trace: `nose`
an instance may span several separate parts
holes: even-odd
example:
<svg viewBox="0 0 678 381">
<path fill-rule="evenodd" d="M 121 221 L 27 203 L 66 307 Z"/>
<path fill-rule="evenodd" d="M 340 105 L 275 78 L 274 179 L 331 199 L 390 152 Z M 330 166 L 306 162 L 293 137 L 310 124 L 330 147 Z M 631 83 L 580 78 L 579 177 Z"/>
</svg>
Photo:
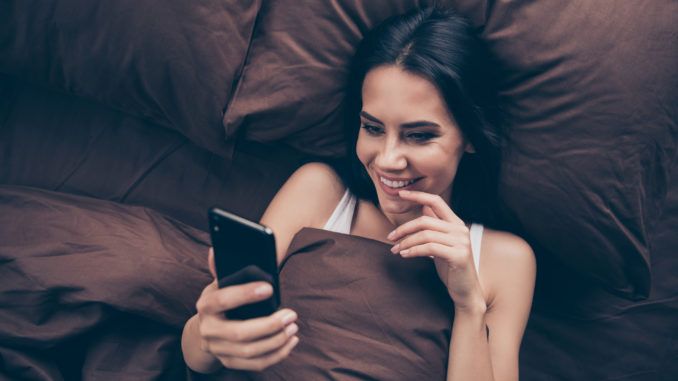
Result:
<svg viewBox="0 0 678 381">
<path fill-rule="evenodd" d="M 405 169 L 407 166 L 407 161 L 405 153 L 405 147 L 402 146 L 397 139 L 389 137 L 385 139 L 375 159 L 375 163 L 379 169 L 391 171 L 396 171 Z"/>
</svg>

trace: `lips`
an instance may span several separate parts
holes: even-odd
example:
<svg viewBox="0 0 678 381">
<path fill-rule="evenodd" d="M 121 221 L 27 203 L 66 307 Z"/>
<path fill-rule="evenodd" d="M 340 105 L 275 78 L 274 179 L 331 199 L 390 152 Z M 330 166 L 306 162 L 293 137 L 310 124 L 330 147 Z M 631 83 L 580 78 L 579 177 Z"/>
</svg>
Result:
<svg viewBox="0 0 678 381">
<path fill-rule="evenodd" d="M 394 188 L 401 188 L 411 184 L 415 181 L 413 180 L 408 180 L 410 181 L 404 180 L 390 180 L 383 177 L 379 177 L 381 182 L 389 187 Z"/>
<path fill-rule="evenodd" d="M 393 196 L 398 195 L 398 192 L 402 190 L 408 190 L 413 188 L 414 184 L 422 178 L 407 179 L 399 178 L 389 178 L 381 175 L 377 175 L 379 181 L 379 185 L 384 192 L 388 194 Z"/>
</svg>

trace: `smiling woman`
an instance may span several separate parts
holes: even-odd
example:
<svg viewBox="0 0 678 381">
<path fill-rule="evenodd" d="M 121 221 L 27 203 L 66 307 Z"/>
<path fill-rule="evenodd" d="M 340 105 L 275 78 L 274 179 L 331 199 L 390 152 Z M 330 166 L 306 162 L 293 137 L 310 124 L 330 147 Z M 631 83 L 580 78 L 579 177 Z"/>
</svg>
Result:
<svg viewBox="0 0 678 381">
<path fill-rule="evenodd" d="M 466 21 L 456 15 L 427 8 L 388 20 L 367 36 L 358 49 L 352 71 L 348 108 L 353 118 L 349 140 L 351 154 L 346 158 L 355 171 L 341 176 L 332 166 L 313 162 L 298 169 L 278 192 L 260 221 L 274 231 L 279 263 L 300 262 L 293 248 L 298 232 L 310 228 L 369 239 L 369 245 L 386 246 L 391 255 L 410 264 L 413 278 L 406 278 L 389 271 L 386 264 L 374 268 L 376 277 L 385 277 L 385 284 L 411 279 L 409 283 L 384 290 L 386 299 L 398 300 L 404 293 L 398 287 L 421 291 L 421 279 L 432 279 L 420 264 L 435 266 L 446 301 L 454 304 L 453 322 L 446 332 L 447 365 L 428 370 L 435 374 L 446 374 L 447 380 L 518 380 L 518 350 L 530 310 L 535 276 L 535 263 L 531 248 L 521 239 L 511 234 L 485 228 L 472 200 L 461 197 L 458 188 L 467 188 L 485 205 L 492 205 L 493 180 L 498 158 L 498 135 L 484 106 L 490 98 L 483 84 L 488 78 L 481 69 L 487 66 L 481 45 Z M 256 283 L 219 289 L 212 283 L 198 300 L 198 313 L 186 325 L 183 339 L 184 357 L 193 370 L 211 371 L 222 365 L 231 369 L 262 370 L 271 366 L 279 378 L 327 378 L 333 372 L 357 372 L 341 364 L 318 366 L 329 357 L 327 335 L 320 340 L 308 326 L 334 326 L 316 316 L 351 308 L 340 303 L 315 308 L 318 298 L 300 298 L 287 303 L 305 314 L 301 316 L 291 308 L 284 308 L 267 317 L 242 321 L 226 320 L 222 311 L 270 297 L 271 289 Z M 294 359 L 309 354 L 321 354 L 313 375 L 301 376 Z M 379 315 L 380 326 L 392 326 L 397 333 L 403 320 Z M 418 366 L 398 376 L 407 379 L 426 378 Z M 354 281 L 331 272 L 332 284 L 349 285 Z M 283 270 L 280 284 L 305 285 L 304 279 L 287 279 Z M 326 270 L 316 267 L 306 275 L 310 281 Z M 370 379 L 388 378 L 383 373 L 364 375 Z M 368 305 L 382 304 L 384 295 L 378 300 L 367 300 Z M 372 352 L 386 352 L 377 344 Z M 389 347 L 399 340 L 386 338 Z M 481 164 L 468 170 L 471 161 Z"/>
<path fill-rule="evenodd" d="M 492 224 L 496 218 L 496 197 L 503 133 L 494 86 L 496 82 L 491 57 L 465 18 L 450 17 L 444 22 L 422 14 L 401 16 L 379 26 L 363 40 L 357 51 L 352 64 L 346 101 L 347 119 L 346 129 L 348 158 L 344 180 L 357 196 L 377 203 L 381 201 L 373 186 L 371 174 L 366 172 L 357 152 L 357 143 L 362 131 L 355 128 L 359 124 L 370 131 L 375 127 L 385 127 L 384 122 L 393 125 L 393 121 L 384 119 L 400 117 L 397 123 L 402 129 L 414 129 L 405 135 L 410 143 L 440 142 L 438 134 L 445 132 L 459 133 L 464 144 L 464 150 L 473 155 L 461 155 L 455 158 L 440 158 L 452 171 L 453 186 L 435 193 L 445 193 L 444 198 L 462 219 Z M 392 107 L 383 110 L 376 107 Z"/>
<path fill-rule="evenodd" d="M 361 114 L 361 126 L 356 145 L 356 154 L 376 186 L 377 199 L 382 211 L 397 225 L 419 216 L 422 207 L 399 197 L 399 190 L 417 190 L 439 195 L 449 204 L 451 198 L 453 181 L 461 158 L 465 152 L 473 150 L 471 144 L 467 142 L 445 104 L 436 86 L 425 78 L 393 65 L 376 67 L 366 75 L 362 89 L 363 110 Z"/>
</svg>

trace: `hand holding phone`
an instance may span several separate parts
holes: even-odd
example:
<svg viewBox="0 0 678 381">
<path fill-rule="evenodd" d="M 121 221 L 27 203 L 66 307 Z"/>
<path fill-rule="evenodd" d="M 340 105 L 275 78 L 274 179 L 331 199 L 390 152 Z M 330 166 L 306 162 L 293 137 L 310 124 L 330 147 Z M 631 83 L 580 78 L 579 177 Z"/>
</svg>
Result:
<svg viewBox="0 0 678 381">
<path fill-rule="evenodd" d="M 278 286 L 278 271 L 275 240 L 273 233 L 269 228 L 214 206 L 208 213 L 209 227 L 214 253 L 214 260 L 219 288 L 256 281 L 265 281 L 272 285 L 274 291 L 272 297 L 266 300 L 242 306 L 225 312 L 229 319 L 243 320 L 270 315 L 278 309 L 280 302 Z"/>
</svg>

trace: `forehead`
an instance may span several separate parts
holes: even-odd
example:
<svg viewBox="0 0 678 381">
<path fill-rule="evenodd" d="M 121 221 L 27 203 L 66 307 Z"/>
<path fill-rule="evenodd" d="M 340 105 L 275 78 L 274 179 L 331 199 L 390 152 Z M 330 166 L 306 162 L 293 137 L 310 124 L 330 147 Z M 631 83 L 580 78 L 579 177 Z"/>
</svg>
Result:
<svg viewBox="0 0 678 381">
<path fill-rule="evenodd" d="M 396 66 L 380 66 L 367 73 L 363 82 L 362 95 L 363 109 L 376 117 L 397 116 L 401 119 L 435 119 L 440 122 L 444 122 L 444 119 L 451 119 L 446 105 L 438 88 L 428 80 L 423 77 L 406 71 Z"/>
</svg>

